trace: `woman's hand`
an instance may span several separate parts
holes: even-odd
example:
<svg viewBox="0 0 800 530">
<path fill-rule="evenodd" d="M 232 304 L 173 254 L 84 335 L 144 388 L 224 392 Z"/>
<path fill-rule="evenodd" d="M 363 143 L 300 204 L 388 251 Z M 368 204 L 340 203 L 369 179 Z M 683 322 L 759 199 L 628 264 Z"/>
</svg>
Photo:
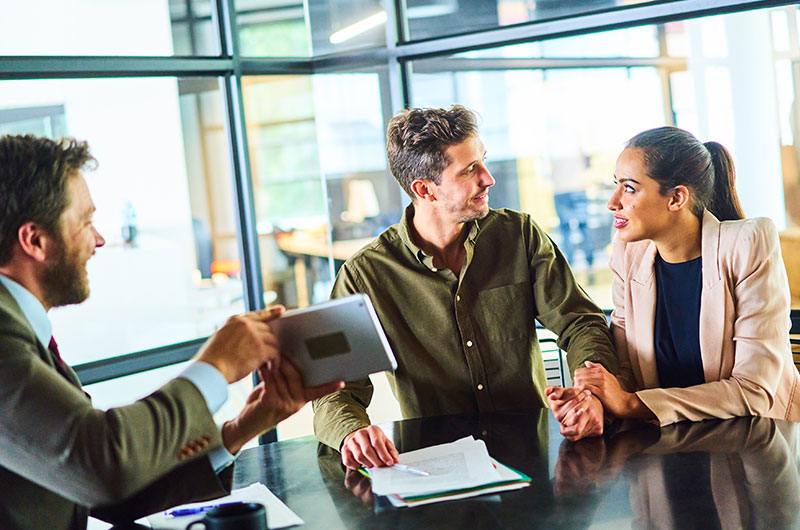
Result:
<svg viewBox="0 0 800 530">
<path fill-rule="evenodd" d="M 584 368 L 576 369 L 574 375 L 574 386 L 582 390 L 588 390 L 601 401 L 605 410 L 613 416 L 621 418 L 629 418 L 648 419 L 655 418 L 654 414 L 645 406 L 635 393 L 630 393 L 623 390 L 615 376 L 611 375 L 602 365 L 587 360 Z"/>
</svg>

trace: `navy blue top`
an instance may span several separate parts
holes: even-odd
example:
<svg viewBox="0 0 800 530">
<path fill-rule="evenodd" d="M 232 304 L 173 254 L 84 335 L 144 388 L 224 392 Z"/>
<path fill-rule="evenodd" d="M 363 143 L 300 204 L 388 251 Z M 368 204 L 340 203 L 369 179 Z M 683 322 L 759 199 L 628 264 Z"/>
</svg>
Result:
<svg viewBox="0 0 800 530">
<path fill-rule="evenodd" d="M 655 355 L 659 380 L 661 388 L 678 387 L 687 387 L 705 382 L 699 339 L 700 304 L 702 281 L 702 257 L 680 263 L 667 263 L 657 254 L 655 260 L 655 269 L 657 292 L 654 329 Z"/>
</svg>

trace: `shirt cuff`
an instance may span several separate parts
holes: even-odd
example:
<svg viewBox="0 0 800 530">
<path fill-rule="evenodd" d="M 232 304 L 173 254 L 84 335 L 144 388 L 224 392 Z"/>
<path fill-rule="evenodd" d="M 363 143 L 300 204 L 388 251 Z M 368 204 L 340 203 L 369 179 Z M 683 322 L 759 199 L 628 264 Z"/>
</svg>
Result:
<svg viewBox="0 0 800 530">
<path fill-rule="evenodd" d="M 219 473 L 231 464 L 236 458 L 222 446 L 211 451 L 208 455 L 210 463 L 216 474 Z"/>
<path fill-rule="evenodd" d="M 178 377 L 189 380 L 197 388 L 203 397 L 211 414 L 215 414 L 222 406 L 228 398 L 228 386 L 227 381 L 223 375 L 215 368 L 210 364 L 202 362 L 192 362 Z"/>
</svg>

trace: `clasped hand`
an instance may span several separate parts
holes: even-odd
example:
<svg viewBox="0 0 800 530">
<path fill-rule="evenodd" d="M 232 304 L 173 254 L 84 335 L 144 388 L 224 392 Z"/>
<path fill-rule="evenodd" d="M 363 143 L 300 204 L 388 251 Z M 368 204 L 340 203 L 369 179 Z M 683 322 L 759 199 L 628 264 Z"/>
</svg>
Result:
<svg viewBox="0 0 800 530">
<path fill-rule="evenodd" d="M 615 377 L 607 372 L 602 365 L 587 361 L 584 368 L 577 369 L 574 376 L 575 382 L 573 388 L 547 387 L 545 391 L 549 405 L 554 415 L 561 425 L 560 432 L 568 441 L 576 441 L 583 438 L 602 435 L 604 423 L 604 412 L 614 413 L 614 408 L 617 404 L 618 392 L 623 392 Z"/>
<path fill-rule="evenodd" d="M 616 417 L 625 417 L 631 400 L 636 395 L 623 391 L 616 377 L 608 372 L 605 367 L 600 364 L 586 361 L 585 367 L 576 369 L 574 375 L 574 386 L 582 390 L 587 390 L 601 401 L 605 411 Z"/>
<path fill-rule="evenodd" d="M 560 424 L 560 432 L 568 441 L 576 441 L 582 438 L 602 435 L 604 423 L 603 406 L 600 401 L 587 390 L 582 390 L 576 387 L 567 388 L 548 386 L 545 391 L 549 407 Z"/>
<path fill-rule="evenodd" d="M 616 377 L 608 372 L 603 365 L 586 360 L 585 367 L 576 369 L 574 375 L 574 384 L 573 388 L 547 387 L 545 391 L 549 405 L 561 426 L 561 434 L 572 442 L 588 436 L 597 436 L 603 433 L 603 414 L 607 413 L 613 417 L 624 418 L 647 418 L 652 416 L 651 412 L 646 408 L 635 394 L 624 391 Z"/>
</svg>

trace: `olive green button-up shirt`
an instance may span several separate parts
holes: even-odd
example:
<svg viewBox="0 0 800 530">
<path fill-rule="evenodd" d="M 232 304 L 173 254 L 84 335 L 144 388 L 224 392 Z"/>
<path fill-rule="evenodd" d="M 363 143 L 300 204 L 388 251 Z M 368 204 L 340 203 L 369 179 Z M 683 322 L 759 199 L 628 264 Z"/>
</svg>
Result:
<svg viewBox="0 0 800 530">
<path fill-rule="evenodd" d="M 388 380 L 405 418 L 480 411 L 493 411 L 545 407 L 545 372 L 535 328 L 535 318 L 558 336 L 558 345 L 566 351 L 571 372 L 586 360 L 599 362 L 616 374 L 617 361 L 604 315 L 579 286 L 561 252 L 528 215 L 507 209 L 491 210 L 485 218 L 472 222 L 465 244 L 466 260 L 459 276 L 447 269 L 437 269 L 430 257 L 412 242 L 409 229 L 414 210 L 410 205 L 400 223 L 391 227 L 354 255 L 340 269 L 333 288 L 332 298 L 363 292 L 370 297 L 399 364 Z M 369 379 L 348 382 L 344 389 L 314 401 L 314 429 L 319 440 L 338 450 L 347 434 L 370 424 L 366 411 L 374 390 Z"/>
</svg>

